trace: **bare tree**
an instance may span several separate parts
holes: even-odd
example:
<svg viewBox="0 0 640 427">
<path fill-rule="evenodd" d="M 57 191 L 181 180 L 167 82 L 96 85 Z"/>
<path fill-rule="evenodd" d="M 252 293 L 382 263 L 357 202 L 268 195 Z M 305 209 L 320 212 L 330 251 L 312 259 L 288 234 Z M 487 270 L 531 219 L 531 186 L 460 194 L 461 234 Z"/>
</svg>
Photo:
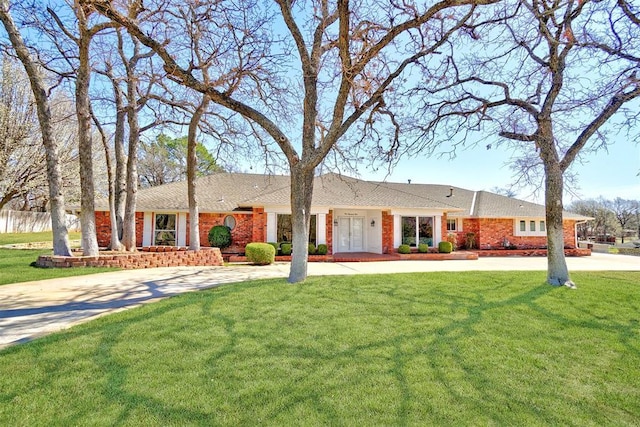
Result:
<svg viewBox="0 0 640 427">
<path fill-rule="evenodd" d="M 10 13 L 8 0 L 0 0 L 0 18 L 7 33 L 12 46 L 23 65 L 30 81 L 36 104 L 42 139 L 46 152 L 47 173 L 49 178 L 49 188 L 53 236 L 53 250 L 55 255 L 66 256 L 71 256 L 71 252 L 66 224 L 64 197 L 62 193 L 62 182 L 58 149 L 58 144 L 54 136 L 51 120 L 51 109 L 49 103 L 48 96 L 41 70 L 37 63 L 32 57 L 24 42 L 21 34 L 17 28 Z"/>
<path fill-rule="evenodd" d="M 303 281 L 307 274 L 307 251 L 298 249 L 307 247 L 314 173 L 332 149 L 340 150 L 338 143 L 351 130 L 360 135 L 378 129 L 378 141 L 385 139 L 393 146 L 399 142 L 395 114 L 401 114 L 399 101 L 395 106 L 399 110 L 394 113 L 385 98 L 394 99 L 396 87 L 406 83 L 403 78 L 416 63 L 437 61 L 436 51 L 475 14 L 477 5 L 491 3 L 491 0 L 443 0 L 426 7 L 411 2 L 357 2 L 339 1 L 336 6 L 325 0 L 299 4 L 284 0 L 277 1 L 273 12 L 268 3 L 245 1 L 233 5 L 190 2 L 198 18 L 209 22 L 208 31 L 201 40 L 202 55 L 217 59 L 215 70 L 211 69 L 208 83 L 203 79 L 197 62 L 191 62 L 192 56 L 175 49 L 180 43 L 159 35 L 171 33 L 171 17 L 180 14 L 182 2 L 165 2 L 153 8 L 158 20 L 144 27 L 137 18 L 146 12 L 138 2 L 131 3 L 127 10 L 119 10 L 116 4 L 103 0 L 85 0 L 108 18 L 127 28 L 130 33 L 159 55 L 170 78 L 208 96 L 211 101 L 242 116 L 263 135 L 268 135 L 285 156 L 291 176 L 291 202 L 294 249 L 289 282 Z M 382 135 L 384 126 L 396 127 L 389 136 Z M 277 22 L 285 31 L 273 31 Z M 295 132 L 289 125 L 300 126 Z M 297 55 L 287 54 L 291 48 Z"/>
<path fill-rule="evenodd" d="M 607 201 L 608 208 L 612 211 L 620 227 L 621 238 L 621 242 L 624 243 L 625 235 L 627 228 L 633 220 L 635 216 L 634 207 L 634 201 L 623 199 L 618 197 L 613 200 Z"/>
<path fill-rule="evenodd" d="M 600 21 L 613 13 L 611 3 L 567 0 L 551 3 L 540 0 L 521 0 L 498 6 L 485 23 L 466 27 L 468 38 L 484 40 L 483 49 L 472 54 L 467 50 L 451 51 L 449 58 L 450 85 L 430 89 L 429 94 L 441 96 L 439 101 L 429 103 L 424 107 L 438 114 L 438 119 L 430 124 L 432 129 L 438 125 L 443 135 L 455 137 L 461 129 L 482 131 L 494 133 L 524 152 L 520 165 L 525 170 L 544 171 L 548 256 L 548 284 L 573 286 L 564 256 L 563 223 L 564 176 L 582 151 L 594 150 L 606 144 L 605 131 L 608 125 L 627 127 L 633 124 L 634 109 L 629 105 L 640 96 L 640 83 L 634 70 L 638 65 L 622 55 L 579 41 L 591 37 L 606 43 L 608 39 L 602 36 L 606 31 Z M 617 32 L 622 42 L 638 46 L 633 40 L 640 35 L 628 19 L 619 16 Z"/>
</svg>

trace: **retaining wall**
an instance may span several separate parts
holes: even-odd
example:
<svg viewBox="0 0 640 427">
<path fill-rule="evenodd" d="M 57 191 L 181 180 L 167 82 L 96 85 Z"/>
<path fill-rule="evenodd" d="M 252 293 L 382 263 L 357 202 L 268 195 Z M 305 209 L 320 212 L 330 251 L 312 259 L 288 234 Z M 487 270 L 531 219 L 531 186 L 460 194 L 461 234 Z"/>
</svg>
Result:
<svg viewBox="0 0 640 427">
<path fill-rule="evenodd" d="M 81 256 L 68 257 L 60 256 L 40 256 L 36 262 L 37 266 L 48 268 L 94 267 L 113 267 L 125 269 L 189 266 L 223 266 L 223 259 L 219 248 L 203 248 L 198 251 L 191 251 L 181 247 L 146 247 L 135 253 L 106 253 L 95 257 Z"/>
</svg>

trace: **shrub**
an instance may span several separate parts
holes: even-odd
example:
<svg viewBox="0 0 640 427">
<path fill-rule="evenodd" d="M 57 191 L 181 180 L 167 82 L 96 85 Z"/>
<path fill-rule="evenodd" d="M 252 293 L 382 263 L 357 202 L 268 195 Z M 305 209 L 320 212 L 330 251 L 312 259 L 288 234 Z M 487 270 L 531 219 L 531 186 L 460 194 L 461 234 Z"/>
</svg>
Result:
<svg viewBox="0 0 640 427">
<path fill-rule="evenodd" d="M 454 252 L 457 248 L 457 238 L 456 234 L 452 233 L 449 233 L 447 236 L 447 241 L 449 241 L 452 245 L 452 249 Z"/>
<path fill-rule="evenodd" d="M 231 245 L 232 242 L 231 231 L 229 227 L 222 225 L 216 225 L 211 228 L 208 234 L 208 241 L 212 247 L 225 248 Z"/>
<path fill-rule="evenodd" d="M 452 252 L 453 246 L 451 243 L 452 242 L 445 241 L 441 241 L 438 246 L 438 252 L 443 253 L 450 253 Z"/>
<path fill-rule="evenodd" d="M 409 245 L 405 244 L 398 246 L 398 253 L 403 254 L 407 254 L 411 253 L 411 249 Z"/>
<path fill-rule="evenodd" d="M 275 251 L 276 256 L 277 255 L 279 250 L 279 243 L 275 242 L 268 242 L 266 243 L 274 247 Z"/>
<path fill-rule="evenodd" d="M 282 243 L 280 246 L 280 250 L 281 254 L 287 256 L 287 255 L 291 255 L 292 251 L 292 245 L 289 243 Z"/>
<path fill-rule="evenodd" d="M 316 252 L 319 255 L 326 255 L 328 252 L 328 246 L 325 244 L 319 244 Z"/>
<path fill-rule="evenodd" d="M 468 249 L 474 249 L 475 247 L 476 241 L 475 237 L 476 237 L 475 233 L 471 232 L 467 233 L 466 232 L 465 244 L 465 248 Z"/>
<path fill-rule="evenodd" d="M 248 244 L 245 248 L 245 254 L 248 261 L 254 264 L 259 265 L 265 265 L 272 264 L 275 260 L 275 249 L 273 245 L 268 243 L 263 243 L 253 242 Z"/>
<path fill-rule="evenodd" d="M 425 244 L 423 243 L 418 245 L 418 252 L 421 253 L 427 253 L 429 249 L 429 248 L 428 244 Z"/>
<path fill-rule="evenodd" d="M 313 255 L 316 254 L 317 250 L 315 245 L 313 243 L 309 243 L 308 246 L 308 253 L 309 255 Z"/>
</svg>

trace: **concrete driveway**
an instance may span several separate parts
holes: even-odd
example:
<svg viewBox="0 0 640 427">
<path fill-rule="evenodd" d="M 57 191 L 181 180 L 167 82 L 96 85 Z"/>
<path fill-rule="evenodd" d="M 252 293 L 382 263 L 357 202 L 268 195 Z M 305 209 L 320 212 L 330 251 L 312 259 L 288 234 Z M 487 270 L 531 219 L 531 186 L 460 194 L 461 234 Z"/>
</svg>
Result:
<svg viewBox="0 0 640 427">
<path fill-rule="evenodd" d="M 0 349 L 78 324 L 98 316 L 129 308 L 181 293 L 214 287 L 223 284 L 266 278 L 288 277 L 289 263 L 278 263 L 273 265 L 260 267 L 244 265 L 221 267 L 184 267 L 121 271 L 0 286 Z M 347 263 L 309 263 L 308 270 L 309 276 L 449 271 L 483 271 L 512 270 L 545 271 L 547 266 L 545 257 L 507 257 L 503 258 L 482 258 L 470 261 L 402 261 Z M 640 257 L 593 253 L 590 257 L 566 258 L 571 271 L 621 270 L 640 271 Z"/>
</svg>

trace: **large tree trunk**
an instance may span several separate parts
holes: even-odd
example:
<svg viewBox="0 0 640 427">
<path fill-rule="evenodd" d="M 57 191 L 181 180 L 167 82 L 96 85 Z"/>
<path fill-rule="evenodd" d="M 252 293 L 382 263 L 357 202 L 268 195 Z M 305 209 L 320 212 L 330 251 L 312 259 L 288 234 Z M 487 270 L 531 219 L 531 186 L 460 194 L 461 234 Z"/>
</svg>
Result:
<svg viewBox="0 0 640 427">
<path fill-rule="evenodd" d="M 0 18 L 7 32 L 12 45 L 24 67 L 29 78 L 32 91 L 34 95 L 43 144 L 45 149 L 49 191 L 53 240 L 53 254 L 60 256 L 72 256 L 71 252 L 66 224 L 65 206 L 64 197 L 62 191 L 63 186 L 58 144 L 54 136 L 51 120 L 51 111 L 43 79 L 38 66 L 34 63 L 14 22 L 9 13 L 8 1 L 0 0 Z"/>
<path fill-rule="evenodd" d="M 122 248 L 121 240 L 123 237 L 123 227 L 125 211 L 127 168 L 127 158 L 124 147 L 125 133 L 126 111 L 123 100 L 123 95 L 116 79 L 110 76 L 113 86 L 116 111 L 116 119 L 114 135 L 115 168 L 114 191 L 114 209 L 115 223 L 112 229 L 112 233 L 116 233 L 118 245 L 118 249 Z M 115 241 L 113 235 L 112 237 L 112 245 Z"/>
<path fill-rule="evenodd" d="M 559 164 L 554 162 L 553 164 L 545 164 L 545 195 L 546 215 L 548 259 L 548 269 L 547 280 L 549 284 L 556 286 L 566 285 L 571 287 L 575 286 L 570 279 L 565 257 L 564 252 L 563 213 L 563 205 L 562 201 L 563 191 L 563 174 Z"/>
<path fill-rule="evenodd" d="M 292 246 L 293 250 L 290 270 L 290 274 L 288 280 L 291 283 L 296 283 L 304 281 L 307 276 L 308 248 L 309 240 L 310 214 L 314 180 L 314 168 L 309 169 L 301 167 L 299 163 L 291 168 L 291 180 L 292 238 Z"/>
<path fill-rule="evenodd" d="M 97 256 L 99 250 L 97 242 L 95 219 L 93 163 L 89 91 L 90 77 L 89 47 L 91 38 L 86 28 L 86 19 L 81 8 L 77 10 L 80 28 L 80 36 L 78 40 L 79 54 L 79 64 L 76 81 L 76 111 L 78 123 L 79 157 L 81 194 L 81 210 L 80 214 L 83 256 Z"/>
<path fill-rule="evenodd" d="M 189 207 L 190 229 L 189 250 L 200 250 L 199 217 L 199 209 L 196 196 L 196 182 L 197 160 L 196 150 L 197 146 L 197 135 L 198 125 L 202 116 L 206 110 L 209 103 L 209 98 L 205 95 L 192 117 L 189 124 L 187 151 L 187 167 L 188 201 Z"/>
<path fill-rule="evenodd" d="M 136 251 L 136 223 L 135 214 L 138 186 L 137 163 L 137 153 L 139 138 L 139 132 L 138 117 L 135 84 L 135 78 L 132 73 L 128 73 L 127 89 L 128 107 L 127 113 L 129 130 L 129 146 L 127 164 L 126 183 L 127 187 L 122 242 L 127 251 Z"/>
</svg>

